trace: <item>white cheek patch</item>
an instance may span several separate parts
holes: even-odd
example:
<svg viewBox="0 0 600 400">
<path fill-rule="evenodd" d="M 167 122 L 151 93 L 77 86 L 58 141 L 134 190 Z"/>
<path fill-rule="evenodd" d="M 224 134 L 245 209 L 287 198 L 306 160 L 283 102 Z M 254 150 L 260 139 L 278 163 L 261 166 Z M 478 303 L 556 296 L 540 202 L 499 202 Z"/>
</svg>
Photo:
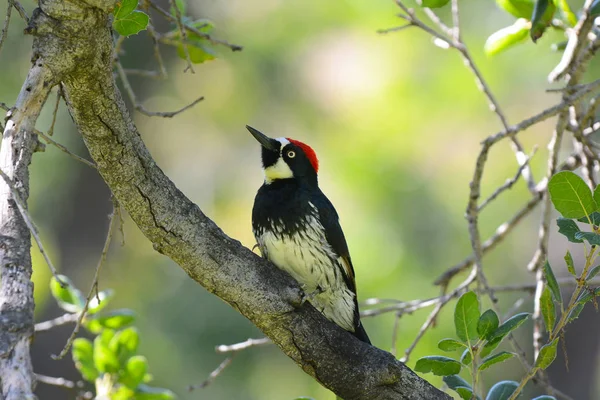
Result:
<svg viewBox="0 0 600 400">
<path fill-rule="evenodd" d="M 265 174 L 265 180 L 266 184 L 270 184 L 273 181 L 277 179 L 287 179 L 293 177 L 293 172 L 285 161 L 280 157 L 275 164 L 269 167 L 264 170 Z"/>
</svg>

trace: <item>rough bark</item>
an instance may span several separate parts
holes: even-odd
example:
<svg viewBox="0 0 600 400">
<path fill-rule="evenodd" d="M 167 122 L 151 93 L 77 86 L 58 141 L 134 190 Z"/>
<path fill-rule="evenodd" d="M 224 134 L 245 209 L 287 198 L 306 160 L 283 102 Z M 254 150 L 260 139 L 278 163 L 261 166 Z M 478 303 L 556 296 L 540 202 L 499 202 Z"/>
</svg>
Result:
<svg viewBox="0 0 600 400">
<path fill-rule="evenodd" d="M 305 371 L 344 399 L 449 399 L 451 398 L 420 378 L 390 354 L 361 342 L 326 319 L 307 303 L 301 305 L 301 291 L 293 279 L 227 236 L 167 178 L 151 157 L 131 119 L 114 81 L 112 71 L 113 51 L 110 24 L 108 12 L 115 0 L 71 1 L 45 0 L 32 17 L 30 30 L 34 35 L 34 57 L 43 59 L 54 78 L 62 82 L 68 108 L 102 176 L 116 197 L 157 251 L 168 256 L 186 271 L 191 278 L 232 306 L 256 325 Z"/>
<path fill-rule="evenodd" d="M 30 232 L 22 216 L 14 196 L 13 189 L 25 206 L 29 193 L 29 173 L 28 169 L 34 150 L 38 144 L 37 137 L 33 132 L 37 118 L 52 86 L 51 75 L 40 58 L 31 68 L 14 107 L 8 114 L 0 151 L 0 169 L 11 182 L 11 187 L 0 177 L 0 399 L 12 400 L 33 398 L 32 390 L 34 383 L 29 347 L 34 329 L 34 316 L 33 284 L 30 279 L 32 272 L 30 249 L 31 245 Z"/>
</svg>

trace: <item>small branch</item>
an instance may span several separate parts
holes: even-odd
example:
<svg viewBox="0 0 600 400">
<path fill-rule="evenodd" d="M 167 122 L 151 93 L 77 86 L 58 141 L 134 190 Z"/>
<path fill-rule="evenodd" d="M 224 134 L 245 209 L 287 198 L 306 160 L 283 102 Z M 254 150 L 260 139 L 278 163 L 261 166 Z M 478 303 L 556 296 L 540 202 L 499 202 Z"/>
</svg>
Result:
<svg viewBox="0 0 600 400">
<path fill-rule="evenodd" d="M 16 0 L 8 0 L 8 3 L 12 5 L 17 11 L 22 19 L 27 23 L 29 22 L 29 19 L 25 10 L 21 4 Z"/>
<path fill-rule="evenodd" d="M 10 20 L 13 5 L 9 2 L 7 8 L 6 15 L 4 23 L 2 30 L 0 34 L 0 50 L 1 50 L 8 33 L 8 31 Z"/>
<path fill-rule="evenodd" d="M 49 257 L 42 243 L 36 226 L 26 210 L 26 205 L 21 199 L 11 179 L 0 169 L 0 175 L 3 179 L 10 189 L 12 196 L 23 219 L 30 232 L 37 244 L 39 249 L 47 264 L 54 278 L 63 286 L 66 284 L 59 279 L 57 271 Z"/>
<path fill-rule="evenodd" d="M 178 114 L 187 110 L 194 106 L 204 99 L 203 95 L 189 104 L 178 110 L 170 112 L 156 112 L 150 111 L 144 108 L 142 104 L 138 102 L 134 92 L 130 84 L 126 74 L 120 62 L 116 62 L 117 72 L 130 99 L 133 104 L 135 109 L 139 111 L 148 116 L 157 116 L 167 118 L 171 118 Z"/>
<path fill-rule="evenodd" d="M 117 202 L 113 198 L 113 211 L 110 216 L 109 226 L 103 249 L 98 263 L 95 272 L 92 284 L 88 293 L 84 307 L 79 316 L 76 322 L 76 325 L 59 355 L 52 355 L 52 358 L 56 360 L 61 359 L 67 354 L 80 328 L 89 306 L 90 301 L 93 297 L 94 293 L 98 294 L 98 282 L 100 270 L 105 262 L 111 242 L 117 219 L 116 217 L 117 211 L 116 211 L 119 206 Z"/>
<path fill-rule="evenodd" d="M 56 327 L 71 323 L 75 323 L 78 319 L 79 315 L 76 313 L 67 313 L 51 320 L 50 320 L 35 324 L 35 333 L 45 332 L 50 330 Z"/>
<path fill-rule="evenodd" d="M 244 47 L 237 45 L 228 43 L 227 41 L 222 40 L 213 38 L 212 36 L 206 33 L 202 32 L 195 28 L 187 24 L 183 24 L 183 26 L 186 30 L 195 34 L 200 37 L 209 41 L 210 43 L 227 47 L 233 51 L 241 51 Z M 177 18 L 173 16 L 153 1 L 149 0 L 146 0 L 152 8 L 161 14 L 164 18 L 173 23 L 177 23 Z"/>
<path fill-rule="evenodd" d="M 215 348 L 216 353 L 220 353 L 237 352 L 252 347 L 256 346 L 260 346 L 273 343 L 270 339 L 265 337 L 266 338 L 254 339 L 250 338 L 243 342 L 238 343 L 230 345 L 220 345 Z"/>
<path fill-rule="evenodd" d="M 51 138 L 42 132 L 37 130 L 34 132 L 49 144 L 51 144 L 71 157 L 80 162 L 96 170 L 96 165 L 86 159 L 75 154 L 70 151 L 63 145 L 55 141 Z"/>
<path fill-rule="evenodd" d="M 482 209 L 492 201 L 498 197 L 503 191 L 511 189 L 513 185 L 517 182 L 524 168 L 528 165 L 530 160 L 533 156 L 537 150 L 537 147 L 534 147 L 531 155 L 527 156 L 524 162 L 520 165 L 518 170 L 514 177 L 510 179 L 507 179 L 505 183 L 501 186 L 496 189 L 489 197 L 480 204 L 478 208 L 478 212 L 481 212 Z"/>
<path fill-rule="evenodd" d="M 238 353 L 234 352 L 234 353 L 223 360 L 219 366 L 214 370 L 212 371 L 207 379 L 201 383 L 196 385 L 188 385 L 188 391 L 192 391 L 196 389 L 201 389 L 206 387 L 212 383 L 231 363 L 234 357 Z"/>
<path fill-rule="evenodd" d="M 61 377 L 52 377 L 44 375 L 36 374 L 36 381 L 48 385 L 61 387 L 66 389 L 75 390 L 83 389 L 85 384 L 81 381 L 74 382 Z M 78 395 L 78 399 L 92 400 L 95 396 L 90 392 L 80 392 Z"/>
<path fill-rule="evenodd" d="M 182 37 L 182 45 L 186 57 L 187 65 L 186 69 L 183 71 L 185 72 L 189 69 L 193 75 L 195 73 L 190 57 L 187 41 L 187 33 L 183 25 L 181 12 L 176 1 L 174 0 L 169 0 L 171 7 L 175 10 L 176 16 L 176 23 Z"/>
</svg>

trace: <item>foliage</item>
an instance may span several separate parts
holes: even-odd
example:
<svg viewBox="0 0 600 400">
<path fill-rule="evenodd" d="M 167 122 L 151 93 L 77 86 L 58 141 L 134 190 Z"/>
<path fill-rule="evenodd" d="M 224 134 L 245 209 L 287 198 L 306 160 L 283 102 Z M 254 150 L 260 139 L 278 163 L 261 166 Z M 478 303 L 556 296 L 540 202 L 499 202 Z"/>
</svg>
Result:
<svg viewBox="0 0 600 400">
<path fill-rule="evenodd" d="M 152 381 L 152 377 L 148 372 L 148 363 L 145 357 L 136 353 L 140 342 L 139 333 L 132 325 L 136 318 L 132 310 L 120 309 L 102 312 L 114 295 L 114 291 L 110 290 L 98 292 L 90 301 L 81 325 L 91 333 L 96 335 L 93 341 L 82 337 L 74 339 L 71 352 L 74 363 L 84 380 L 95 384 L 97 397 L 105 395 L 114 400 L 168 400 L 175 399 L 174 393 L 167 389 L 152 387 L 146 384 Z M 61 308 L 70 313 L 84 313 L 86 300 L 82 294 L 65 275 L 58 276 L 64 287 L 53 277 L 50 284 L 52 294 Z"/>
</svg>

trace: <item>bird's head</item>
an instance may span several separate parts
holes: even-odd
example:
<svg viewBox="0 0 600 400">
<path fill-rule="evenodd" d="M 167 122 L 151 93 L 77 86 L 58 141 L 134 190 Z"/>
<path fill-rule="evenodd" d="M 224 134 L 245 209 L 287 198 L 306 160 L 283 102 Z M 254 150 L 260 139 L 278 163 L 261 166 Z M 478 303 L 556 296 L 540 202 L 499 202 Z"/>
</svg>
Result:
<svg viewBox="0 0 600 400">
<path fill-rule="evenodd" d="M 316 184 L 319 164 L 316 154 L 312 148 L 306 144 L 296 140 L 288 138 L 270 138 L 259 131 L 249 126 L 246 126 L 249 131 L 262 146 L 262 162 L 265 175 L 265 183 L 269 184 L 277 180 L 294 178 L 311 182 Z"/>
</svg>

